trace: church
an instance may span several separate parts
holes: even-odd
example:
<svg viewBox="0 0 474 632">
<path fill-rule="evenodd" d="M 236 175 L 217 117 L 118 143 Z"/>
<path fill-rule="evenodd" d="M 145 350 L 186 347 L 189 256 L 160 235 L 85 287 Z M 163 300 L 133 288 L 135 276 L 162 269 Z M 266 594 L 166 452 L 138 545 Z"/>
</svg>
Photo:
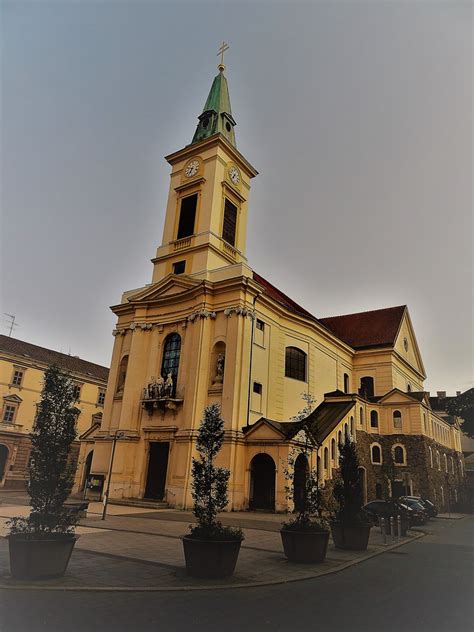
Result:
<svg viewBox="0 0 474 632">
<path fill-rule="evenodd" d="M 358 444 L 366 500 L 403 492 L 426 496 L 444 507 L 457 501 L 464 475 L 458 419 L 442 418 L 433 412 L 423 386 L 425 371 L 407 306 L 399 306 L 333 317 L 315 317 L 251 268 L 246 255 L 247 225 L 251 218 L 250 183 L 258 172 L 237 148 L 225 67 L 221 61 L 190 144 L 166 157 L 171 168 L 169 192 L 162 241 L 154 256 L 151 282 L 140 288 L 125 291 L 120 303 L 111 308 L 117 318 L 113 351 L 102 421 L 81 435 L 81 463 L 89 463 L 91 473 L 107 477 L 114 445 L 113 467 L 110 479 L 110 500 L 140 499 L 180 508 L 191 508 L 191 465 L 197 433 L 206 405 L 219 402 L 225 425 L 225 442 L 217 463 L 230 469 L 229 510 L 285 511 L 292 507 L 286 493 L 284 472 L 289 453 L 301 438 L 292 418 L 305 406 L 301 394 L 310 394 L 316 403 L 306 422 L 319 446 L 314 458 L 322 485 L 329 483 L 338 467 L 338 444 L 350 437 Z M 84 481 L 84 471 L 78 471 L 78 481 Z"/>
</svg>

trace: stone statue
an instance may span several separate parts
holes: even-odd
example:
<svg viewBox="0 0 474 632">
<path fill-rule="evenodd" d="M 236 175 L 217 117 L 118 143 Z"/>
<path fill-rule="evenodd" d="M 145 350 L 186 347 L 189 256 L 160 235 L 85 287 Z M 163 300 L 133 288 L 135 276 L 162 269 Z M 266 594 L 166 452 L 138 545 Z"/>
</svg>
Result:
<svg viewBox="0 0 474 632">
<path fill-rule="evenodd" d="M 160 398 L 164 397 L 165 383 L 165 382 L 164 378 L 160 375 L 156 383 L 156 398 Z"/>
<path fill-rule="evenodd" d="M 216 376 L 214 382 L 215 383 L 222 383 L 223 381 L 224 371 L 225 361 L 225 357 L 222 353 L 217 356 L 216 367 Z"/>
<path fill-rule="evenodd" d="M 174 386 L 173 377 L 171 372 L 170 371 L 167 375 L 166 381 L 164 383 L 164 387 L 165 397 L 171 398 L 173 395 Z"/>
</svg>

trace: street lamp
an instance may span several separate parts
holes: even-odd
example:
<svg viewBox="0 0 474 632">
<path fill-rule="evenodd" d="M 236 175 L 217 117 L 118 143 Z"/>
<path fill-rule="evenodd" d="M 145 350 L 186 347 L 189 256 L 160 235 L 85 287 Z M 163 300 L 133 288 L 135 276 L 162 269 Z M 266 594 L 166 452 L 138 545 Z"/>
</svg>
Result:
<svg viewBox="0 0 474 632">
<path fill-rule="evenodd" d="M 115 430 L 114 435 L 109 435 L 104 438 L 108 439 L 113 438 L 111 455 L 108 472 L 107 479 L 107 485 L 106 490 L 104 495 L 103 504 L 102 520 L 105 520 L 106 516 L 108 503 L 111 480 L 113 464 L 115 453 L 116 444 L 118 439 L 128 438 L 125 432 Z"/>
</svg>

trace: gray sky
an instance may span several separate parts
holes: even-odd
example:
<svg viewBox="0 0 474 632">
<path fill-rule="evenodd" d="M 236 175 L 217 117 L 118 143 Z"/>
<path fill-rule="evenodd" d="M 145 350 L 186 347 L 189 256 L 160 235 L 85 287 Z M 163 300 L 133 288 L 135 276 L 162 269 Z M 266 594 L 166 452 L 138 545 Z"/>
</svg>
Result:
<svg viewBox="0 0 474 632">
<path fill-rule="evenodd" d="M 224 38 L 231 46 L 226 61 L 238 148 L 261 173 L 253 182 L 250 203 L 248 254 L 250 265 L 319 317 L 408 303 L 428 374 L 427 390 L 464 390 L 472 384 L 472 8 L 470 2 L 219 2 L 16 2 L 2 2 L 1 131 L 2 290 L 0 311 L 17 314 L 16 337 L 107 365 L 112 351 L 114 318 L 107 306 L 119 302 L 122 291 L 151 282 L 151 259 L 161 239 L 170 170 L 163 156 L 189 143 L 216 70 L 218 46 Z"/>
</svg>

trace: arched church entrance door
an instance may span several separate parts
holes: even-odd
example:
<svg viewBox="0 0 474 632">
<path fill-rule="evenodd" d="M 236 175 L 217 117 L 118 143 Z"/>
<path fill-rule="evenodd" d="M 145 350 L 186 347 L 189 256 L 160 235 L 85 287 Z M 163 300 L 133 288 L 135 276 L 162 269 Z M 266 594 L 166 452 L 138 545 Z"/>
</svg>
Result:
<svg viewBox="0 0 474 632">
<path fill-rule="evenodd" d="M 8 458 L 9 452 L 8 448 L 4 445 L 0 445 L 0 482 L 2 481 L 5 473 L 7 460 Z"/>
<path fill-rule="evenodd" d="M 294 467 L 294 487 L 293 494 L 294 508 L 298 511 L 302 509 L 304 498 L 304 492 L 309 468 L 307 458 L 301 453 L 296 459 Z"/>
<path fill-rule="evenodd" d="M 255 456 L 251 461 L 250 500 L 249 505 L 251 509 L 275 511 L 275 464 L 272 458 L 268 454 L 260 453 Z"/>
</svg>

